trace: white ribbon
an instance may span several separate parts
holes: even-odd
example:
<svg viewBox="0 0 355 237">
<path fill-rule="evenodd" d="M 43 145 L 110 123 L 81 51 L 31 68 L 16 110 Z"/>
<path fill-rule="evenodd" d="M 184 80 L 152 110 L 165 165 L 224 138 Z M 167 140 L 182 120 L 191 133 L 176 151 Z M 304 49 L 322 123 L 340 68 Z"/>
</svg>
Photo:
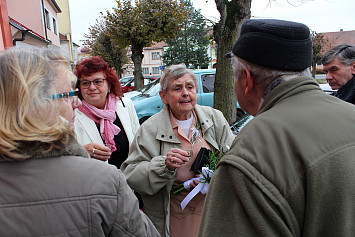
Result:
<svg viewBox="0 0 355 237">
<path fill-rule="evenodd" d="M 195 196 L 200 192 L 203 194 L 206 194 L 208 190 L 209 184 L 205 179 L 205 177 L 207 177 L 211 178 L 214 172 L 206 167 L 202 167 L 202 174 L 200 177 L 191 179 L 185 182 L 184 183 L 185 190 L 190 188 L 190 184 L 193 180 L 197 180 L 200 182 L 199 183 L 185 198 L 181 203 L 181 207 L 183 211 L 184 209 L 187 205 L 193 198 Z"/>
</svg>

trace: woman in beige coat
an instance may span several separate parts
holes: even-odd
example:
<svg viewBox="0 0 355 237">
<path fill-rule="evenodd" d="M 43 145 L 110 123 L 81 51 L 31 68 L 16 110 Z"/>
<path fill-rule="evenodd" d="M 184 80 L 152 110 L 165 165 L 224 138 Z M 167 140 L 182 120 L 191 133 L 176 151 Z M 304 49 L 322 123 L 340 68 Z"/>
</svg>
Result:
<svg viewBox="0 0 355 237">
<path fill-rule="evenodd" d="M 198 193 L 188 204 L 183 211 L 180 205 L 181 202 L 192 189 L 184 190 L 178 194 L 171 194 L 172 187 L 198 176 L 190 170 L 191 165 L 202 147 L 215 151 L 226 152 L 234 139 L 233 135 L 226 120 L 221 112 L 210 107 L 196 105 L 197 99 L 197 90 L 196 77 L 191 70 L 187 69 L 184 65 L 173 65 L 165 70 L 161 80 L 160 96 L 166 106 L 158 113 L 145 122 L 138 131 L 134 140 L 128 157 L 121 167 L 125 174 L 129 185 L 142 196 L 145 212 L 151 219 L 162 236 L 181 236 L 188 237 L 197 236 L 205 195 Z M 193 189 L 198 183 L 195 179 L 189 184 Z"/>
</svg>

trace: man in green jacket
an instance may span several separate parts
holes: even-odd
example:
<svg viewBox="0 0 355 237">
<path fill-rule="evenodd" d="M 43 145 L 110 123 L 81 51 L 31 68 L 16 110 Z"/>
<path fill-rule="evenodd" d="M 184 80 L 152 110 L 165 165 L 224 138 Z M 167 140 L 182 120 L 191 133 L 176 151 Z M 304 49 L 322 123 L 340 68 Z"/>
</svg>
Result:
<svg viewBox="0 0 355 237">
<path fill-rule="evenodd" d="M 233 143 L 231 148 L 222 159 L 213 177 L 208 191 L 199 232 L 199 237 L 220 236 L 355 236 L 355 106 L 323 92 L 315 80 L 310 77 L 309 68 L 312 55 L 312 43 L 308 27 L 299 23 L 285 21 L 264 19 L 245 21 L 242 26 L 240 36 L 229 55 L 232 61 L 235 91 L 240 106 L 255 118 L 242 129 Z"/>
</svg>

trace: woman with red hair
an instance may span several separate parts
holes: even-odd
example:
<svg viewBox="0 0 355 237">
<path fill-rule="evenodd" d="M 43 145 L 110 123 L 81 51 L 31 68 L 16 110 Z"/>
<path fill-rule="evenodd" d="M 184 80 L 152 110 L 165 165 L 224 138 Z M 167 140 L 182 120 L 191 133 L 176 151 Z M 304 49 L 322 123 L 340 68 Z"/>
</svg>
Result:
<svg viewBox="0 0 355 237">
<path fill-rule="evenodd" d="M 82 101 L 82 106 L 76 111 L 75 127 L 75 131 L 79 142 L 88 152 L 92 158 L 104 161 L 114 165 L 119 168 L 123 161 L 127 158 L 130 145 L 139 126 L 138 118 L 131 100 L 123 97 L 121 90 L 121 85 L 115 72 L 100 56 L 93 56 L 82 60 L 76 66 L 76 74 L 78 78 L 76 87 L 79 88 L 79 97 Z"/>
</svg>

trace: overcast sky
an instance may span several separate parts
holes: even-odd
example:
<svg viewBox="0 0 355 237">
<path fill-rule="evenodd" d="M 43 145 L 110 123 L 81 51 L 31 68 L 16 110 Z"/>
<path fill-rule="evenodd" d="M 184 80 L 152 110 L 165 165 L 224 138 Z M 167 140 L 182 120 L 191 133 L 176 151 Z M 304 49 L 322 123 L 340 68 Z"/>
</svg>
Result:
<svg viewBox="0 0 355 237">
<path fill-rule="evenodd" d="M 272 4 L 268 6 L 269 0 L 252 0 L 251 14 L 253 18 L 269 18 L 287 20 L 300 22 L 305 24 L 312 30 L 318 33 L 339 31 L 342 28 L 344 31 L 355 30 L 355 0 L 309 0 L 306 3 L 300 4 L 300 0 L 271 0 Z M 117 6 L 115 0 L 101 0 L 97 1 L 77 0 L 69 0 L 73 39 L 78 45 L 82 45 L 83 35 L 88 32 L 89 25 L 95 25 L 95 20 L 99 18 L 101 12 L 105 13 L 113 8 Z M 213 20 L 218 21 L 219 15 L 214 0 L 193 0 L 194 4 L 197 9 L 201 9 L 202 14 L 206 17 Z"/>
</svg>

